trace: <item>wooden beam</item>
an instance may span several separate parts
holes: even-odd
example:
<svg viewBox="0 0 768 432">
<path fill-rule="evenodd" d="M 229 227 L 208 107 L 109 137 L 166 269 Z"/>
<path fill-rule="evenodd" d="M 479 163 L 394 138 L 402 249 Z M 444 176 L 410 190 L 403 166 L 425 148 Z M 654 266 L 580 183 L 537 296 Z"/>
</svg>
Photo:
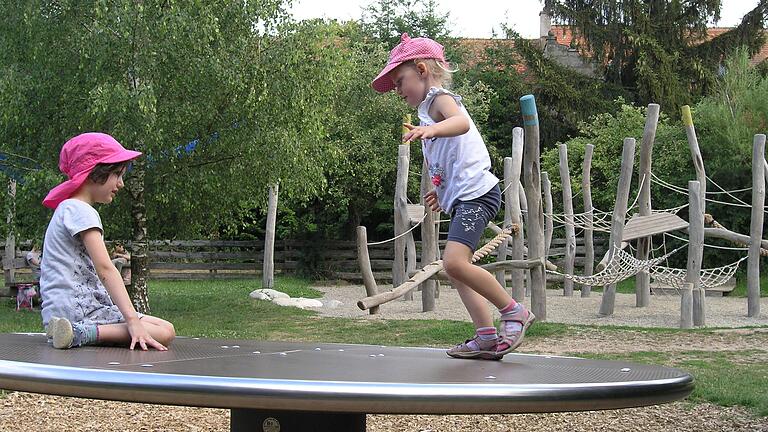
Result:
<svg viewBox="0 0 768 432">
<path fill-rule="evenodd" d="M 620 176 L 617 187 L 617 196 L 612 219 L 610 238 L 608 246 L 608 261 L 613 256 L 614 250 L 614 246 L 618 247 L 622 242 L 623 231 L 628 202 L 629 192 L 633 168 L 635 147 L 635 138 L 624 138 Z M 603 316 L 611 315 L 614 313 L 615 301 L 615 283 L 605 286 L 600 308 L 598 313 Z"/>
<path fill-rule="evenodd" d="M 651 194 L 650 186 L 651 182 L 652 152 L 657 126 L 660 108 L 658 104 L 648 104 L 647 115 L 641 146 L 638 177 L 640 182 L 639 205 L 639 216 L 651 216 L 652 211 Z M 647 271 L 643 270 L 636 275 L 636 307 L 647 307 L 650 302 L 650 276 Z M 652 245 L 652 237 L 648 236 L 639 238 L 636 256 L 638 260 L 644 261 L 648 259 Z M 626 241 L 626 228 L 624 236 Z"/>
<path fill-rule="evenodd" d="M 515 224 L 521 228 L 512 235 L 508 243 L 511 244 L 510 259 L 519 261 L 524 259 L 524 234 L 520 195 L 520 180 L 522 169 L 524 139 L 522 128 L 518 127 L 513 129 L 512 157 L 504 159 L 505 181 L 505 188 L 508 188 L 505 197 L 505 207 L 509 207 L 509 221 L 505 220 L 505 224 Z M 518 269 L 512 269 L 510 273 L 511 277 L 511 295 L 516 299 L 525 299 L 525 271 Z"/>
<path fill-rule="evenodd" d="M 701 326 L 705 325 L 706 318 L 705 311 L 705 296 L 704 291 L 701 286 L 701 271 L 703 255 L 704 229 L 704 216 L 700 205 L 701 201 L 700 197 L 701 189 L 698 181 L 689 181 L 688 187 L 689 191 L 689 218 L 690 224 L 688 230 L 689 234 L 688 253 L 688 257 L 685 282 L 693 285 L 692 291 L 693 305 L 693 324 L 697 326 Z"/>
<path fill-rule="evenodd" d="M 591 276 L 594 271 L 594 263 L 595 257 L 594 250 L 593 217 L 593 208 L 591 190 L 591 164 L 594 148 L 594 144 L 586 144 L 582 168 L 583 172 L 582 179 L 582 191 L 584 207 L 584 211 L 586 215 L 586 227 L 584 230 L 584 244 L 585 248 L 584 265 L 584 276 Z M 581 297 L 589 297 L 591 293 L 591 286 L 587 285 L 581 285 Z"/>
<path fill-rule="evenodd" d="M 406 231 L 409 227 L 407 215 L 407 189 L 410 149 L 410 145 L 398 145 L 397 174 L 393 203 L 394 219 L 394 233 L 396 238 L 394 241 L 394 253 L 395 253 L 392 271 L 393 285 L 397 286 L 405 282 L 406 278 L 406 262 L 405 264 L 407 239 L 400 235 Z"/>
<path fill-rule="evenodd" d="M 532 259 L 545 257 L 545 248 L 543 212 L 541 194 L 540 144 L 538 115 L 534 95 L 526 95 L 521 98 L 521 112 L 524 124 L 524 145 L 523 164 L 525 185 L 528 208 L 528 218 L 526 223 L 529 253 L 528 258 Z M 530 270 L 531 302 L 531 311 L 542 321 L 546 321 L 546 274 L 542 266 Z"/>
<path fill-rule="evenodd" d="M 765 195 L 766 188 L 764 167 L 766 135 L 762 134 L 756 134 L 753 139 L 752 176 L 753 183 L 752 188 L 752 200 L 749 255 L 748 260 L 747 283 L 748 317 L 757 317 L 760 313 L 760 249 L 763 230 Z"/>
<path fill-rule="evenodd" d="M 264 251 L 262 267 L 262 286 L 265 290 L 274 288 L 274 258 L 275 236 L 276 218 L 278 201 L 279 185 L 276 183 L 269 187 L 268 196 L 268 208 L 266 225 Z"/>
<path fill-rule="evenodd" d="M 378 295 L 378 288 L 371 268 L 370 259 L 368 254 L 367 241 L 367 231 L 365 226 L 358 226 L 356 230 L 357 245 L 358 261 L 364 284 L 366 291 L 367 297 Z M 374 306 L 369 309 L 369 314 L 376 314 L 380 311 L 378 306 Z"/>
<path fill-rule="evenodd" d="M 559 152 L 559 169 L 561 180 L 563 205 L 565 220 L 565 241 L 566 239 L 564 262 L 564 274 L 574 275 L 574 263 L 576 251 L 576 245 L 574 221 L 574 215 L 571 182 L 568 161 L 567 146 L 561 143 L 558 148 Z M 573 281 L 567 277 L 563 283 L 563 295 L 569 297 L 573 295 Z"/>
</svg>

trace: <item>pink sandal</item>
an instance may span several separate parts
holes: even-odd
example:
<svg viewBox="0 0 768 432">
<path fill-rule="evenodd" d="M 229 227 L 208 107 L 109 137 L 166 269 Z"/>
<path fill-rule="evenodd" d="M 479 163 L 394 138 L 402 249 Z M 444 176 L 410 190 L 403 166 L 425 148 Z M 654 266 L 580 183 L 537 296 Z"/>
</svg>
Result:
<svg viewBox="0 0 768 432">
<path fill-rule="evenodd" d="M 499 331 L 499 339 L 496 350 L 497 355 L 502 356 L 511 352 L 521 345 L 527 329 L 536 319 L 535 315 L 521 304 L 521 310 L 502 319 Z M 506 331 L 506 322 L 519 322 L 522 326 L 521 330 L 509 332 Z"/>
</svg>

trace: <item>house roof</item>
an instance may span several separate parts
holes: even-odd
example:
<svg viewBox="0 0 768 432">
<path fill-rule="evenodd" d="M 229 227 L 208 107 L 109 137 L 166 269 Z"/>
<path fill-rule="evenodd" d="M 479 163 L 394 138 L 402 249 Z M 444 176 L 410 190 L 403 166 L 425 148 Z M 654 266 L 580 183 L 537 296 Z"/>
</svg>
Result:
<svg viewBox="0 0 768 432">
<path fill-rule="evenodd" d="M 571 26 L 563 25 L 553 25 L 550 30 L 553 34 L 559 44 L 569 46 L 571 45 L 574 39 L 573 31 Z M 710 40 L 723 34 L 733 29 L 733 27 L 711 27 L 707 29 L 706 40 Z M 768 58 L 768 41 L 761 47 L 761 50 L 752 57 L 751 62 L 754 65 L 760 63 Z M 577 37 L 577 43 L 579 38 Z"/>
</svg>

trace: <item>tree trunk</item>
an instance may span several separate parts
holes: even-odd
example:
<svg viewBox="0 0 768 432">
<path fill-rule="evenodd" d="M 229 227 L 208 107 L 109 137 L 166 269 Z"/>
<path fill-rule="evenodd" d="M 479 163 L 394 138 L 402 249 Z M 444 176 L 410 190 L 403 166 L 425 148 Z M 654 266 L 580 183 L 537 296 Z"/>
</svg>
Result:
<svg viewBox="0 0 768 432">
<path fill-rule="evenodd" d="M 147 233 L 147 222 L 145 202 L 144 198 L 145 168 L 145 158 L 139 158 L 134 161 L 131 175 L 128 179 L 127 189 L 132 198 L 131 213 L 133 237 L 131 245 L 131 283 L 127 290 L 137 312 L 146 314 L 150 313 L 150 307 L 148 297 L 147 281 L 149 274 L 148 244 Z M 137 143 L 137 148 L 143 148 L 143 143 Z"/>
</svg>

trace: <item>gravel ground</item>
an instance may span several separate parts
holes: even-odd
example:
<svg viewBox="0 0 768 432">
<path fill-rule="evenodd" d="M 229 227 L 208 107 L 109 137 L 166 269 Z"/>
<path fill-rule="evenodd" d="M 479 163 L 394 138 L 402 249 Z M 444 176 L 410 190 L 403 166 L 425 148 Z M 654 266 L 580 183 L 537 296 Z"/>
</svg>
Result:
<svg viewBox="0 0 768 432">
<path fill-rule="evenodd" d="M 367 430 L 371 432 L 393 432 L 397 431 L 494 432 L 520 430 L 576 432 L 657 432 L 665 431 L 688 432 L 764 432 L 768 431 L 768 418 L 757 418 L 741 408 L 727 408 L 706 404 L 693 405 L 686 402 L 677 402 L 665 405 L 631 409 L 572 413 L 509 415 L 443 416 L 409 415 L 368 415 Z M 0 430 L 24 432 L 69 432 L 178 431 L 229 431 L 229 412 L 225 410 L 125 403 L 21 393 L 12 393 L 0 401 Z"/>
<path fill-rule="evenodd" d="M 482 431 L 493 432 L 520 430 L 579 432 L 595 431 L 608 432 L 703 431 L 768 432 L 768 417 L 756 417 L 743 408 L 690 403 L 683 401 L 664 405 L 630 409 L 571 413 L 508 415 L 440 416 L 412 415 L 371 415 L 367 417 L 368 432 Z M 32 394 L 15 392 L 0 399 L 0 431 L 36 432 L 57 431 L 89 432 L 136 431 L 228 431 L 229 410 L 137 404 Z M 638 330 L 622 331 L 620 340 L 597 337 L 600 330 L 581 328 L 565 337 L 536 338 L 521 346 L 520 352 L 560 354 L 575 352 L 620 352 L 653 350 L 671 352 L 694 350 L 755 350 L 755 355 L 768 362 L 768 341 L 768 328 L 728 329 L 732 327 L 768 325 L 766 313 L 757 318 L 746 318 L 746 298 L 707 298 L 707 326 L 726 328 L 710 334 L 686 333 L 659 335 Z M 597 292 L 590 298 L 565 298 L 557 291 L 549 290 L 547 302 L 548 322 L 678 328 L 679 312 L 679 297 L 653 296 L 650 308 L 634 308 L 634 295 L 617 294 L 615 314 L 610 317 L 597 317 L 601 296 Z M 338 308 L 319 308 L 320 315 L 372 319 L 437 319 L 470 320 L 453 289 L 444 286 L 434 312 L 421 313 L 420 293 L 414 293 L 414 301 L 397 300 L 382 306 L 380 315 L 371 315 L 357 308 L 356 301 L 365 296 L 363 286 L 317 286 L 325 295 L 323 301 L 336 300 L 343 302 Z M 762 311 L 768 311 L 768 301 L 762 299 Z"/>
<path fill-rule="evenodd" d="M 679 328 L 680 314 L 680 297 L 671 295 L 652 295 L 650 306 L 645 308 L 635 308 L 635 295 L 616 293 L 615 313 L 607 317 L 598 317 L 602 294 L 593 292 L 589 298 L 581 298 L 578 291 L 571 297 L 564 297 L 561 290 L 547 289 L 547 321 L 556 323 Z M 435 311 L 421 312 L 421 292 L 414 292 L 414 301 L 395 300 L 380 306 L 380 313 L 372 316 L 366 311 L 361 311 L 357 306 L 357 301 L 365 297 L 365 288 L 360 285 L 339 285 L 337 286 L 316 286 L 315 288 L 325 293 L 322 301 L 334 300 L 341 301 L 341 305 L 335 308 L 324 307 L 317 309 L 321 315 L 365 319 L 444 319 L 469 321 L 470 319 L 456 291 L 445 285 L 441 287 L 440 296 L 435 302 Z M 759 317 L 751 318 L 747 317 L 747 298 L 726 297 L 706 297 L 706 327 L 721 327 L 768 326 L 768 298 L 761 298 L 761 313 Z M 391 285 L 379 287 L 380 292 L 392 289 Z M 530 297 L 526 297 L 524 304 L 530 305 Z"/>
</svg>

